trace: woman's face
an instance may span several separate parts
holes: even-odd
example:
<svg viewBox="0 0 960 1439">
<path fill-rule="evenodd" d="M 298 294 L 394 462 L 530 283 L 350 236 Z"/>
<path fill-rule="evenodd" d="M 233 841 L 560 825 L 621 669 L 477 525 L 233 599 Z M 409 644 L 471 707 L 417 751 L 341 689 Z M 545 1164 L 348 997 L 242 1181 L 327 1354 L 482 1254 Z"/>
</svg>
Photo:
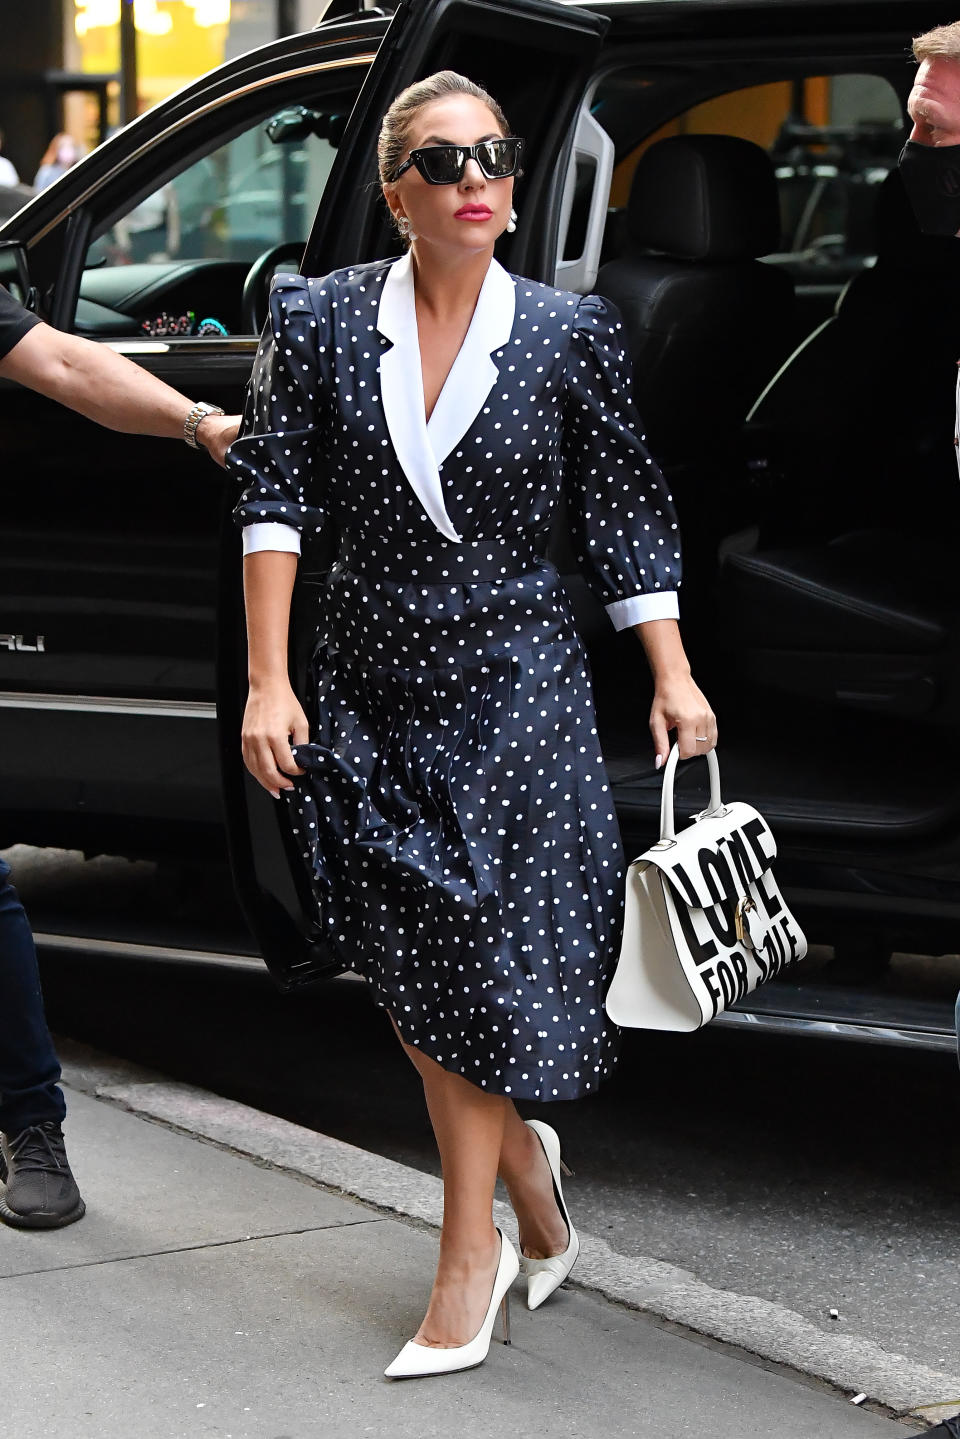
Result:
<svg viewBox="0 0 960 1439">
<path fill-rule="evenodd" d="M 508 223 L 513 198 L 513 177 L 487 180 L 475 159 L 469 158 L 458 184 L 430 185 L 413 165 L 395 183 L 384 186 L 386 200 L 396 217 L 407 216 L 419 247 L 427 245 L 469 252 L 491 248 Z M 410 127 L 404 160 L 411 150 L 437 144 L 471 145 L 504 134 L 492 112 L 483 102 L 470 95 L 456 94 L 430 103 L 417 112 Z"/>
</svg>

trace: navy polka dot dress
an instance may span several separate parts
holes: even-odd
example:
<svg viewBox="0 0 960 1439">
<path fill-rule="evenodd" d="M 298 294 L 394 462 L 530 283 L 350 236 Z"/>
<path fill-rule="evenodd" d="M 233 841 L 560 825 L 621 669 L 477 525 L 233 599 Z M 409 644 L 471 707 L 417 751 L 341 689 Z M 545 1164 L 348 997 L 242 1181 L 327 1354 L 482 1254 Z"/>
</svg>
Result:
<svg viewBox="0 0 960 1439">
<path fill-rule="evenodd" d="M 638 431 L 618 316 L 609 304 L 510 276 L 492 261 L 466 339 L 428 422 L 425 416 L 410 256 L 335 272 L 322 279 L 279 276 L 252 378 L 242 436 L 229 451 L 229 466 L 245 488 L 236 512 L 246 549 L 298 550 L 302 539 L 332 528 L 340 548 L 320 600 L 308 712 L 312 738 L 295 753 L 305 771 L 286 801 L 328 940 L 394 1018 L 405 1041 L 486 1090 L 518 1099 L 570 1099 L 594 1090 L 613 1066 L 616 1032 L 604 1017 L 603 998 L 618 945 L 624 878 L 620 840 L 599 746 L 585 655 L 559 575 L 537 552 L 563 491 L 581 566 L 616 627 L 677 615 L 678 541 L 672 501 Z M 643 663 L 639 647 L 623 662 Z"/>
</svg>

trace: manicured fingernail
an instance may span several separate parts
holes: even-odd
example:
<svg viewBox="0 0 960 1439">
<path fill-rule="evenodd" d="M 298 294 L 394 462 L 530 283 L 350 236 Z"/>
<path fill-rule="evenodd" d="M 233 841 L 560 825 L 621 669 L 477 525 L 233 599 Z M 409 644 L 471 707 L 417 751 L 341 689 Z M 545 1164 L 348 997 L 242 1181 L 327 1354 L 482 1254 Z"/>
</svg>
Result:
<svg viewBox="0 0 960 1439">
<path fill-rule="evenodd" d="M 279 790 L 271 790 L 270 792 L 272 796 L 276 799 L 280 799 L 280 794 Z"/>
<path fill-rule="evenodd" d="M 663 761 L 662 755 L 658 754 L 655 761 L 655 769 L 658 770 L 662 767 Z"/>
</svg>

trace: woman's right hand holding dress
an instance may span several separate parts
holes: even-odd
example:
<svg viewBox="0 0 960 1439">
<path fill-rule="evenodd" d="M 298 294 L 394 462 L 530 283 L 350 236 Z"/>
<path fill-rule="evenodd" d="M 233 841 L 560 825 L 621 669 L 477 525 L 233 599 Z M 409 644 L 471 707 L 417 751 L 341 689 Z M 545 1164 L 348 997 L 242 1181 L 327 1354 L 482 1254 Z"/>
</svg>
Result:
<svg viewBox="0 0 960 1439">
<path fill-rule="evenodd" d="M 290 744 L 308 743 L 309 725 L 305 714 L 286 676 L 260 683 L 251 682 L 242 727 L 242 751 L 245 765 L 254 778 L 277 799 L 281 790 L 292 790 L 294 786 L 291 776 L 304 773 L 296 763 Z"/>
<path fill-rule="evenodd" d="M 244 562 L 244 576 L 249 664 L 249 690 L 242 728 L 242 755 L 249 772 L 277 799 L 280 791 L 293 789 L 292 775 L 301 775 L 290 746 L 309 742 L 309 727 L 306 715 L 291 686 L 288 673 L 287 646 L 291 598 L 297 566 L 296 554 L 265 551 L 246 555 Z"/>
</svg>

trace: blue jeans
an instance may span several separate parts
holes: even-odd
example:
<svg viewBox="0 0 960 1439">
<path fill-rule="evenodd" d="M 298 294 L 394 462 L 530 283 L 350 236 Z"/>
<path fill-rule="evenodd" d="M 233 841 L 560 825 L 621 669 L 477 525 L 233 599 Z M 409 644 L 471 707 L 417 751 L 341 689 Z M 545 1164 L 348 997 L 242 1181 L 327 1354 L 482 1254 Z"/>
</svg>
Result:
<svg viewBox="0 0 960 1439">
<path fill-rule="evenodd" d="M 45 1019 L 36 953 L 31 929 L 19 897 L 9 880 L 10 866 L 0 858 L 0 1131 L 11 1137 L 30 1125 L 52 1120 L 63 1121 L 66 1105 L 58 1083 L 61 1071 Z"/>
</svg>

